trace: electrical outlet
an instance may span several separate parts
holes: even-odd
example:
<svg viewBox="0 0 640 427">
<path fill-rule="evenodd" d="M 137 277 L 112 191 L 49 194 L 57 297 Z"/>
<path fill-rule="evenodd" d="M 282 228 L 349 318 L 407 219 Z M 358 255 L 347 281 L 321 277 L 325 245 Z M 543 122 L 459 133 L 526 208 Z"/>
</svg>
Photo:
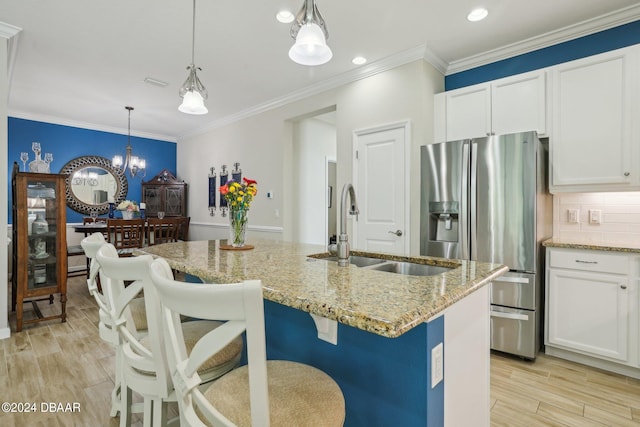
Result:
<svg viewBox="0 0 640 427">
<path fill-rule="evenodd" d="M 579 223 L 579 209 L 568 209 L 567 212 L 567 217 L 568 223 L 575 224 Z"/>
<path fill-rule="evenodd" d="M 602 210 L 593 209 L 589 211 L 589 220 L 590 224 L 601 224 L 602 222 Z"/>
<path fill-rule="evenodd" d="M 436 346 L 432 349 L 431 358 L 431 389 L 435 388 L 437 384 L 443 380 L 443 343 L 441 342 Z"/>
</svg>

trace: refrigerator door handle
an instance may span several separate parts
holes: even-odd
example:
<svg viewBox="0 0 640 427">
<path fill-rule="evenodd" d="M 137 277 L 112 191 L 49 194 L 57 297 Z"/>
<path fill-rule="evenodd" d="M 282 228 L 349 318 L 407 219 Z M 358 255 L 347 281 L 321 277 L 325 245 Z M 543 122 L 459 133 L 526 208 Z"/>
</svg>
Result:
<svg viewBox="0 0 640 427">
<path fill-rule="evenodd" d="M 528 284 L 529 282 L 529 278 L 525 277 L 510 277 L 506 276 L 508 277 L 501 277 L 493 280 L 493 282 L 502 282 L 517 283 Z"/>
<path fill-rule="evenodd" d="M 459 221 L 460 237 L 459 238 L 461 250 L 461 255 L 462 259 L 470 259 L 469 232 L 469 212 L 468 205 L 469 189 L 468 185 L 469 181 L 469 170 L 470 166 L 469 159 L 469 141 L 464 141 L 462 148 L 462 170 L 461 197 L 460 203 L 461 207 L 459 215 L 460 216 Z"/>
<path fill-rule="evenodd" d="M 478 248 L 477 243 L 477 231 L 476 229 L 477 215 L 477 159 L 478 143 L 471 140 L 470 173 L 470 193 L 469 202 L 470 204 L 468 212 L 470 213 L 470 245 L 471 251 L 469 259 L 473 260 L 477 260 L 477 252 Z"/>
<path fill-rule="evenodd" d="M 504 313 L 505 312 L 490 311 L 490 316 L 492 317 L 499 318 L 503 318 L 513 320 L 521 320 L 525 321 L 530 320 L 528 316 L 524 314 Z"/>
</svg>

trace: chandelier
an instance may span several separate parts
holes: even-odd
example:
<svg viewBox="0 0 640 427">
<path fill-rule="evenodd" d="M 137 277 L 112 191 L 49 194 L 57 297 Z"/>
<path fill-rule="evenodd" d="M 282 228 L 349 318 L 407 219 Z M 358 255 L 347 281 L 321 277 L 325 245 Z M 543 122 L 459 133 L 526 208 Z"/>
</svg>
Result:
<svg viewBox="0 0 640 427">
<path fill-rule="evenodd" d="M 296 41 L 289 51 L 289 56 L 293 61 L 302 65 L 314 66 L 323 64 L 329 61 L 332 57 L 332 51 L 325 42 L 328 37 L 328 33 L 325 22 L 317 8 L 314 0 L 305 0 L 303 6 L 296 16 L 295 20 L 291 28 L 290 34 Z"/>
<path fill-rule="evenodd" d="M 208 98 L 208 92 L 197 76 L 197 70 L 203 71 L 200 67 L 196 67 L 194 58 L 195 44 L 195 27 L 196 1 L 193 0 L 193 16 L 192 39 L 192 58 L 191 62 L 187 67 L 189 74 L 179 91 L 179 96 L 183 98 L 182 104 L 178 107 L 179 111 L 188 114 L 200 115 L 207 114 L 208 110 L 204 104 L 204 100 Z"/>
<path fill-rule="evenodd" d="M 128 140 L 126 148 L 126 152 L 124 161 L 122 155 L 115 155 L 112 159 L 112 166 L 117 169 L 123 171 L 123 173 L 129 170 L 129 173 L 132 178 L 138 176 L 141 178 L 146 175 L 146 161 L 143 159 L 132 155 L 131 136 L 131 127 L 130 122 L 131 112 L 134 108 L 130 106 L 124 106 L 128 111 Z"/>
</svg>

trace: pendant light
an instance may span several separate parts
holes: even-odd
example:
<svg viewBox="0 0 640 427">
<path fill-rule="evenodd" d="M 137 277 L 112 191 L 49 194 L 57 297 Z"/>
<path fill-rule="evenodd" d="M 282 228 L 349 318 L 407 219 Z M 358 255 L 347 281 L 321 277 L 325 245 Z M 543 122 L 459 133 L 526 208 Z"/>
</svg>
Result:
<svg viewBox="0 0 640 427">
<path fill-rule="evenodd" d="M 188 114 L 200 115 L 207 114 L 208 110 L 204 104 L 204 100 L 208 98 L 208 92 L 197 76 L 197 70 L 203 71 L 200 67 L 196 67 L 194 59 L 195 43 L 195 27 L 196 5 L 196 0 L 193 0 L 193 16 L 192 39 L 192 58 L 191 63 L 187 68 L 189 75 L 181 87 L 179 93 L 183 100 L 182 104 L 178 107 L 179 111 Z"/>
<path fill-rule="evenodd" d="M 128 138 L 124 160 L 121 155 L 117 155 L 112 158 L 112 166 L 117 169 L 126 172 L 128 167 L 130 176 L 133 178 L 137 176 L 143 178 L 146 174 L 146 161 L 142 158 L 132 155 L 131 136 L 131 111 L 135 109 L 130 106 L 125 106 L 125 109 L 128 110 Z"/>
<path fill-rule="evenodd" d="M 328 39 L 328 33 L 325 22 L 317 8 L 314 0 L 304 0 L 303 6 L 296 16 L 296 18 L 291 28 L 290 34 L 296 41 L 289 51 L 289 57 L 298 64 L 312 66 L 324 64 L 332 58 L 332 52 L 326 43 L 326 39 Z"/>
</svg>

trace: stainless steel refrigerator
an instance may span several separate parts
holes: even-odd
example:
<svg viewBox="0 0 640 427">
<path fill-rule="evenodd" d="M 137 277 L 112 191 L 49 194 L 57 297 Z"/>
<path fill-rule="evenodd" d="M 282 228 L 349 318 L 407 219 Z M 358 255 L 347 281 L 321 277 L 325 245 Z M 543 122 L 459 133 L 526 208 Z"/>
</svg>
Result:
<svg viewBox="0 0 640 427">
<path fill-rule="evenodd" d="M 421 254 L 456 259 L 467 259 L 508 265 L 510 271 L 491 283 L 491 348 L 534 360 L 540 345 L 542 314 L 542 281 L 544 277 L 544 259 L 541 242 L 552 235 L 551 199 L 547 187 L 547 145 L 539 140 L 534 131 L 421 146 Z"/>
</svg>

